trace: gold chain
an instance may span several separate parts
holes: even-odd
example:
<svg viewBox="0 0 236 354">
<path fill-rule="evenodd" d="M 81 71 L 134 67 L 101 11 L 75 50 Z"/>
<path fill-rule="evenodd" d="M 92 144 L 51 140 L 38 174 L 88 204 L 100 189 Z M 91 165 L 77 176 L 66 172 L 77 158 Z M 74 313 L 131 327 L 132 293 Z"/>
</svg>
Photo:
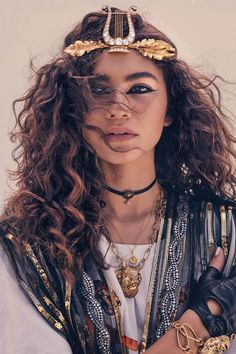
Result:
<svg viewBox="0 0 236 354">
<path fill-rule="evenodd" d="M 150 222 L 152 213 L 153 213 L 153 208 L 157 201 L 155 199 L 155 203 L 154 201 L 153 206 L 151 212 L 147 214 L 140 228 L 140 230 L 137 237 L 136 242 L 138 242 L 142 234 L 144 233 L 148 226 Z M 137 263 L 137 259 L 134 255 L 134 251 L 137 245 L 136 243 L 133 248 L 131 250 L 131 257 L 129 258 L 129 262 L 133 264 L 135 264 Z M 109 222 L 112 226 L 116 232 L 119 236 L 122 241 L 123 241 L 121 236 L 117 229 L 111 221 L 110 219 Z M 145 224 L 148 216 L 149 216 L 149 219 L 147 225 L 144 227 Z M 119 252 L 117 248 L 118 254 Z M 109 236 L 111 236 L 110 234 Z M 113 242 L 112 244 L 114 244 Z"/>
<path fill-rule="evenodd" d="M 161 190 L 160 194 L 159 203 L 158 204 L 155 200 L 155 204 L 157 205 L 155 214 L 155 218 L 153 226 L 153 230 L 150 236 L 149 241 L 149 245 L 147 249 L 145 251 L 143 257 L 139 263 L 139 265 L 142 264 L 141 268 L 140 269 L 142 268 L 146 260 L 150 254 L 152 246 L 155 241 L 157 228 L 158 228 L 159 222 L 162 214 L 163 208 L 163 198 L 164 194 L 162 190 Z M 116 245 L 112 242 L 111 243 L 111 248 L 116 257 L 117 261 L 119 262 L 121 266 L 125 266 L 124 265 L 123 259 Z M 109 232 L 108 231 L 109 236 L 111 236 Z M 136 243 L 135 248 L 137 245 Z"/>
<path fill-rule="evenodd" d="M 143 267 L 146 260 L 150 254 L 151 250 L 151 249 L 156 238 L 156 228 L 153 228 L 153 231 L 150 238 L 149 242 L 148 247 L 145 251 L 143 257 L 140 261 L 138 265 L 135 267 L 139 267 L 139 270 Z M 124 262 L 117 247 L 114 243 L 111 243 L 111 249 L 115 255 L 117 260 L 117 262 L 118 260 L 120 264 L 123 268 L 125 266 Z"/>
<path fill-rule="evenodd" d="M 163 197 L 161 208 L 160 221 L 160 226 L 157 232 L 157 239 L 154 257 L 152 267 L 150 279 L 148 288 L 146 305 L 144 321 L 143 332 L 141 339 L 140 345 L 139 347 L 140 353 L 144 353 L 146 351 L 148 335 L 148 331 L 149 327 L 152 304 L 152 303 L 154 292 L 154 288 L 155 286 L 157 269 L 159 262 L 159 258 L 161 243 L 164 227 L 165 218 L 167 203 L 167 199 Z M 167 234 L 166 233 L 166 238 L 168 239 L 170 235 L 170 229 L 169 231 L 169 235 Z"/>
</svg>

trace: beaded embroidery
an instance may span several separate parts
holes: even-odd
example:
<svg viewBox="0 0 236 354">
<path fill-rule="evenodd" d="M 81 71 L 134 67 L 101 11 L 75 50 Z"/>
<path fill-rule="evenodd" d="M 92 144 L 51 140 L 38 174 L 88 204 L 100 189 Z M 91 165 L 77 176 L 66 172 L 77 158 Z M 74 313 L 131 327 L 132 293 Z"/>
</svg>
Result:
<svg viewBox="0 0 236 354">
<path fill-rule="evenodd" d="M 161 303 L 161 313 L 162 317 L 160 325 L 157 332 L 157 338 L 160 338 L 170 327 L 173 315 L 174 315 L 177 308 L 177 292 L 179 289 L 179 267 L 181 263 L 186 236 L 187 228 L 188 206 L 188 196 L 180 196 L 180 200 L 177 207 L 177 219 L 175 223 L 173 228 L 174 236 L 174 240 L 171 242 L 169 252 L 170 260 L 170 264 L 165 276 L 164 282 L 166 287 L 164 296 Z"/>
<path fill-rule="evenodd" d="M 81 294 L 85 300 L 87 312 L 89 317 L 95 326 L 96 338 L 99 349 L 101 353 L 107 354 L 111 354 L 110 347 L 110 335 L 105 325 L 104 321 L 102 308 L 100 304 L 95 297 L 95 291 L 94 284 L 92 280 L 88 274 L 83 270 L 82 277 L 83 281 L 82 282 L 81 290 Z"/>
</svg>

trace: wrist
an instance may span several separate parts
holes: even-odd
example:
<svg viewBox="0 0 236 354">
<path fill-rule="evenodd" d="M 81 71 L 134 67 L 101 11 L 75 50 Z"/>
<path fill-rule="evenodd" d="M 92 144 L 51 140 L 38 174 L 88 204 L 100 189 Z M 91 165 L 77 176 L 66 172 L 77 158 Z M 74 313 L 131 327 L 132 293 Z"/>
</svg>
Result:
<svg viewBox="0 0 236 354">
<path fill-rule="evenodd" d="M 188 323 L 195 331 L 199 337 L 203 339 L 203 341 L 206 341 L 209 337 L 210 339 L 210 335 L 203 323 L 201 319 L 196 312 L 190 309 L 189 309 L 184 312 L 184 314 L 180 317 L 179 321 Z"/>
</svg>

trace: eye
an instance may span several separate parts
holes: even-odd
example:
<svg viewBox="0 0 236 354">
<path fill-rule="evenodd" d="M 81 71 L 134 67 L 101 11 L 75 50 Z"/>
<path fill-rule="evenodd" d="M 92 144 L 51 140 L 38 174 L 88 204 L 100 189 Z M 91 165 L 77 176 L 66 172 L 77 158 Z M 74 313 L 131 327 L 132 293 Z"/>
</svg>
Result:
<svg viewBox="0 0 236 354">
<path fill-rule="evenodd" d="M 109 88 L 104 86 L 95 86 L 91 88 L 91 91 L 93 95 L 97 95 L 97 96 L 101 95 L 110 94 L 110 92 L 111 92 Z"/>
<path fill-rule="evenodd" d="M 128 91 L 128 94 L 134 94 L 132 93 L 139 94 L 143 94 L 155 91 L 149 87 L 145 85 L 139 84 L 135 85 Z"/>
</svg>

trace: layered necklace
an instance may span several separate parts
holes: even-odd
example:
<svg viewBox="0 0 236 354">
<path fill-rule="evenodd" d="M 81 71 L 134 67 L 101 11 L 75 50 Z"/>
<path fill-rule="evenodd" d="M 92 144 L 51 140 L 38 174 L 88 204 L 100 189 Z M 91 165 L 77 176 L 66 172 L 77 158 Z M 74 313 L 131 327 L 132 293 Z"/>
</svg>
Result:
<svg viewBox="0 0 236 354">
<path fill-rule="evenodd" d="M 160 193 L 157 200 L 155 200 L 155 208 L 154 206 L 155 214 L 155 218 L 151 234 L 149 237 L 149 242 L 147 248 L 144 252 L 142 259 L 138 262 L 137 258 L 134 254 L 134 250 L 137 244 L 136 244 L 132 250 L 131 255 L 128 259 L 124 259 L 115 243 L 111 241 L 111 249 L 115 256 L 119 266 L 115 273 L 119 283 L 123 291 L 125 297 L 130 298 L 134 297 L 138 293 L 140 284 L 142 280 L 141 271 L 145 263 L 151 252 L 152 247 L 156 239 L 157 235 L 157 231 L 163 211 L 164 192 L 160 188 Z M 143 230 L 146 219 L 149 214 L 147 214 L 146 218 L 145 218 L 138 236 L 136 242 L 143 233 Z M 112 237 L 109 231 L 106 228 L 107 237 L 112 241 Z M 153 209 L 150 215 L 150 219 L 153 212 Z M 113 226 L 116 229 L 112 223 L 110 222 Z M 117 230 L 115 231 L 119 234 Z"/>
</svg>

